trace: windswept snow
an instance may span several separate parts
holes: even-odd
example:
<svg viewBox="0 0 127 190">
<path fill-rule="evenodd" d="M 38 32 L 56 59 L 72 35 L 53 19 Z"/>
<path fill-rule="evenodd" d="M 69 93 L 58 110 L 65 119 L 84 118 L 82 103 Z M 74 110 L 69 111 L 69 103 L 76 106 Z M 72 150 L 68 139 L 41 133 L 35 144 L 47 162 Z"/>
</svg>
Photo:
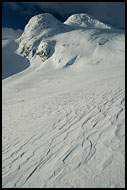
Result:
<svg viewBox="0 0 127 190">
<path fill-rule="evenodd" d="M 84 14 L 78 14 L 76 18 L 76 22 L 80 23 L 86 27 L 79 27 L 72 28 L 70 21 L 76 15 L 72 15 L 64 24 L 59 22 L 51 14 L 42 14 L 34 17 L 30 20 L 21 37 L 17 40 L 6 44 L 6 50 L 9 48 L 10 64 L 14 70 L 13 63 L 22 65 L 27 58 L 30 63 L 29 67 L 23 71 L 3 80 L 2 97 L 2 111 L 3 127 L 2 136 L 3 140 L 2 147 L 2 157 L 3 161 L 2 170 L 2 182 L 3 188 L 76 188 L 125 188 L 125 101 L 125 40 L 124 31 L 115 30 L 108 27 L 102 27 L 106 24 L 100 24 L 96 25 L 94 20 L 90 16 L 90 23 L 94 23 L 94 27 L 89 27 L 84 20 Z M 10 51 L 11 43 L 15 44 L 15 48 Z M 14 54 L 19 57 L 12 60 Z M 24 43 L 27 47 L 23 53 Z M 5 59 L 5 54 L 3 54 L 3 59 Z"/>
</svg>

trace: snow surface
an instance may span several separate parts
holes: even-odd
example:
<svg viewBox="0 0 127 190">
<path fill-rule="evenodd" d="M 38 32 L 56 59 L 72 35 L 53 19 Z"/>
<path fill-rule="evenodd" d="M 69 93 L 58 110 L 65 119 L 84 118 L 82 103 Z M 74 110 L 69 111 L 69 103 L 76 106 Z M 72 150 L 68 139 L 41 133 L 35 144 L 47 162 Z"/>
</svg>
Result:
<svg viewBox="0 0 127 190">
<path fill-rule="evenodd" d="M 23 44 L 31 44 L 31 49 L 27 57 L 30 63 L 29 67 L 23 71 L 3 80 L 2 95 L 2 127 L 3 125 L 2 136 L 3 140 L 2 147 L 2 157 L 3 161 L 2 168 L 2 184 L 3 188 L 45 188 L 49 187 L 54 188 L 79 188 L 116 188 L 125 187 L 125 38 L 124 31 L 100 27 L 79 27 L 73 28 L 68 24 L 63 24 L 58 21 L 49 14 L 42 14 L 32 18 L 25 28 L 24 32 L 20 38 L 12 42 L 12 47 L 7 42 L 6 47 L 11 54 L 20 56 L 12 62 L 10 57 L 10 63 L 13 69 L 13 62 L 20 63 L 20 58 L 26 60 L 23 53 Z M 43 60 L 37 52 L 42 50 L 48 53 L 47 59 Z M 55 25 L 46 23 L 51 20 L 55 20 Z M 35 54 L 30 53 L 35 47 Z M 43 30 L 44 22 L 47 28 Z M 11 51 L 15 44 L 18 46 Z M 77 16 L 82 18 L 82 14 Z M 5 56 L 3 53 L 3 60 Z"/>
</svg>

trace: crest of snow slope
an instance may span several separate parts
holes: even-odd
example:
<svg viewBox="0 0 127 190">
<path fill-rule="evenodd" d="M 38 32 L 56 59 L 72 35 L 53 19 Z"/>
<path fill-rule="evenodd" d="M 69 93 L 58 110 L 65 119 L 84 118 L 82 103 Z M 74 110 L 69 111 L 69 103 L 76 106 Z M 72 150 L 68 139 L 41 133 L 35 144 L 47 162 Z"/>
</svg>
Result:
<svg viewBox="0 0 127 190">
<path fill-rule="evenodd" d="M 103 23 L 91 16 L 85 13 L 81 13 L 79 14 L 75 14 L 69 17 L 64 23 L 65 24 L 72 26 L 84 27 L 91 28 L 106 28 L 111 29 L 111 27 Z"/>
<path fill-rule="evenodd" d="M 18 48 L 17 52 L 28 57 L 30 59 L 34 56 L 38 46 L 39 46 L 40 42 L 45 39 L 52 36 L 56 35 L 56 34 L 68 31 L 70 27 L 69 27 L 65 25 L 59 21 L 52 15 L 48 13 L 44 13 L 46 14 L 40 14 L 35 16 L 31 18 L 26 26 L 22 35 L 19 40 L 20 42 L 19 48 Z"/>
<path fill-rule="evenodd" d="M 125 78 L 125 38 L 124 33 L 102 28 L 87 28 L 77 28 L 65 33 L 54 34 L 41 40 L 36 47 L 40 52 L 44 47 L 44 51 L 49 51 L 47 44 L 49 44 L 52 48 L 51 56 L 43 62 L 39 55 L 34 55 L 31 64 L 38 67 L 29 68 L 23 72 L 7 79 L 3 81 L 2 97 L 2 128 L 3 126 L 2 135 L 3 140 L 2 147 L 2 157 L 3 161 L 2 168 L 2 184 L 3 188 L 62 188 L 60 187 L 69 188 L 120 188 L 125 186 L 125 130 L 125 96 L 124 92 Z"/>
</svg>

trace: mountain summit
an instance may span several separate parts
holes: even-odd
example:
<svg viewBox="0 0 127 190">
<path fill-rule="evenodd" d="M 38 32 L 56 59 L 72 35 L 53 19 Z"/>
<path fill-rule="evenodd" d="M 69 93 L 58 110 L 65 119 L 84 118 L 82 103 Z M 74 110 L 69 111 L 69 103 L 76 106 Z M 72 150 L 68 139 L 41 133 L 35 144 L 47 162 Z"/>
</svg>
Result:
<svg viewBox="0 0 127 190">
<path fill-rule="evenodd" d="M 19 39 L 20 43 L 19 47 L 17 52 L 20 54 L 24 55 L 27 57 L 32 58 L 34 55 L 37 48 L 42 40 L 44 41 L 49 37 L 51 37 L 59 33 L 66 32 L 70 30 L 70 26 L 68 26 L 64 24 L 58 20 L 52 15 L 48 13 L 43 13 L 45 14 L 40 14 L 35 16 L 31 18 L 25 28 L 23 33 Z"/>
<path fill-rule="evenodd" d="M 43 13 L 45 14 L 40 14 L 35 16 L 31 18 L 25 28 L 24 32 L 22 36 L 23 37 L 25 36 L 26 37 L 30 36 L 31 33 L 31 37 L 33 35 L 42 35 L 46 37 L 51 35 L 55 33 L 61 32 L 67 28 L 63 23 L 56 19 L 53 15 L 48 13 Z"/>
<path fill-rule="evenodd" d="M 75 14 L 69 17 L 64 23 L 71 26 L 77 26 L 91 28 L 102 28 L 111 29 L 111 27 L 103 23 L 91 16 L 85 13 L 81 13 L 79 14 Z"/>
</svg>

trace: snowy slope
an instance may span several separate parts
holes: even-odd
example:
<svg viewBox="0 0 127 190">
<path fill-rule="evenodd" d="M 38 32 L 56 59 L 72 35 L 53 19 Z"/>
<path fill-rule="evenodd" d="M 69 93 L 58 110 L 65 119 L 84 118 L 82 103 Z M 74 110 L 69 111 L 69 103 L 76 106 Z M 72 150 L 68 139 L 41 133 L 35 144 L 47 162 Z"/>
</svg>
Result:
<svg viewBox="0 0 127 190">
<path fill-rule="evenodd" d="M 79 27 L 72 27 L 69 20 L 76 16 L 72 16 L 63 24 L 58 21 L 52 16 L 48 14 L 42 14 L 34 17 L 30 20 L 21 37 L 15 41 L 17 50 L 15 51 L 20 58 L 29 60 L 30 64 L 28 68 L 22 72 L 3 80 L 2 97 L 2 111 L 3 127 L 2 136 L 3 140 L 2 157 L 3 161 L 2 178 L 2 182 L 3 188 L 42 188 L 46 187 L 57 188 L 74 188 L 78 187 L 87 188 L 114 188 L 125 187 L 125 94 L 125 38 L 124 31 L 117 30 L 95 24 L 94 20 L 90 16 L 90 24 L 94 22 L 94 27 L 89 26 L 88 22 L 82 20 L 82 14 L 77 15 L 78 19 Z M 31 45 L 31 49 L 27 48 L 24 51 L 24 45 Z M 80 28 L 81 22 L 84 26 Z M 34 48 L 34 54 L 31 53 Z"/>
</svg>

